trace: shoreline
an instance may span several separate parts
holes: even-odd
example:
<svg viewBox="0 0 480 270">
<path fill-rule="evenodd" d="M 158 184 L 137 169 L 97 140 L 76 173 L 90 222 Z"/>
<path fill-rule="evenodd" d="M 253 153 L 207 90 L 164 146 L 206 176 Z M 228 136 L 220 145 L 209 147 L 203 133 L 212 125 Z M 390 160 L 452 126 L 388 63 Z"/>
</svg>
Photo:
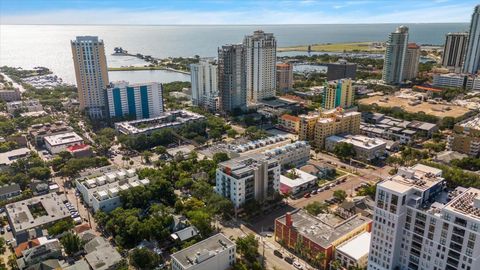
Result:
<svg viewBox="0 0 480 270">
<path fill-rule="evenodd" d="M 285 47 L 277 48 L 277 52 L 289 52 L 293 51 L 310 52 L 346 52 L 369 53 L 384 53 L 385 49 L 384 42 L 368 41 L 370 42 L 358 42 L 336 43 L 325 43 L 319 44 L 301 45 Z"/>
<path fill-rule="evenodd" d="M 159 66 L 148 67 L 141 67 L 143 66 L 136 67 L 133 66 L 129 67 L 108 67 L 107 70 L 110 71 L 114 72 L 117 71 L 135 71 L 154 70 L 163 70 L 180 73 L 188 75 L 190 75 L 190 72 L 185 71 L 176 69 Z"/>
</svg>

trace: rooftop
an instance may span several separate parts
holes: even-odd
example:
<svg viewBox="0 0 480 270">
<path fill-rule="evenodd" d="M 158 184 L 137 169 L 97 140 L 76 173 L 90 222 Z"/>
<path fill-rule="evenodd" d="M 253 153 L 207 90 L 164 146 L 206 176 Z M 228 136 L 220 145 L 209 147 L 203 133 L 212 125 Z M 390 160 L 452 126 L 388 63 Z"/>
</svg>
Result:
<svg viewBox="0 0 480 270">
<path fill-rule="evenodd" d="M 84 139 L 74 132 L 69 132 L 65 133 L 47 136 L 44 138 L 45 142 L 53 146 L 74 143 L 82 141 Z"/>
<path fill-rule="evenodd" d="M 478 130 L 480 129 L 480 115 L 477 115 L 473 117 L 465 120 L 457 124 L 465 128 L 469 128 L 473 129 Z"/>
<path fill-rule="evenodd" d="M 266 138 L 248 142 L 246 143 L 232 146 L 231 148 L 234 152 L 241 153 L 251 150 L 264 147 L 269 145 L 276 144 L 274 143 L 285 141 L 289 139 L 289 136 L 283 135 L 274 135 L 276 136 L 271 136 Z"/>
<path fill-rule="evenodd" d="M 369 232 L 364 232 L 357 236 L 347 242 L 336 248 L 336 250 L 341 252 L 356 260 L 358 260 L 365 256 L 367 256 L 369 253 L 370 244 L 371 240 L 371 233 Z"/>
<path fill-rule="evenodd" d="M 295 179 L 291 179 L 290 177 L 282 175 L 280 177 L 280 183 L 288 186 L 291 187 L 299 186 L 316 180 L 318 178 L 317 177 L 313 175 L 298 169 L 292 169 L 287 171 L 287 173 L 292 173 L 296 175 Z"/>
<path fill-rule="evenodd" d="M 309 147 L 309 146 L 308 142 L 304 141 L 296 141 L 296 142 L 279 147 L 269 150 L 265 151 L 265 155 L 266 155 L 269 157 L 274 157 L 277 155 L 284 153 L 290 152 L 300 148 L 305 148 Z"/>
<path fill-rule="evenodd" d="M 291 214 L 293 224 L 292 226 L 301 234 L 305 236 L 317 244 L 324 248 L 327 248 L 340 238 L 353 231 L 372 222 L 372 220 L 366 217 L 359 215 L 354 215 L 348 219 L 344 219 L 332 214 L 321 214 L 317 216 L 310 215 L 304 209 L 299 209 L 292 213 Z M 280 223 L 285 224 L 286 214 L 277 219 Z"/>
<path fill-rule="evenodd" d="M 6 205 L 6 210 L 15 232 L 23 231 L 34 228 L 69 217 L 70 217 L 70 213 L 64 204 L 62 198 L 54 192 L 46 195 L 35 197 Z"/>
<path fill-rule="evenodd" d="M 18 184 L 9 184 L 11 185 L 6 184 L 6 185 L 0 187 L 0 196 L 7 194 L 9 194 L 13 192 L 21 191 L 20 185 Z"/>
<path fill-rule="evenodd" d="M 383 145 L 386 146 L 386 142 L 380 139 L 376 138 L 371 138 L 366 136 L 360 135 L 348 135 L 344 136 L 336 135 L 332 135 L 334 136 L 327 137 L 326 140 L 329 141 L 333 141 L 339 143 L 339 142 L 343 142 L 365 149 L 373 149 Z"/>
<path fill-rule="evenodd" d="M 446 205 L 445 210 L 450 210 L 480 221 L 480 190 L 475 188 L 469 188 L 454 198 Z"/>
<path fill-rule="evenodd" d="M 12 164 L 15 160 L 28 156 L 31 151 L 30 149 L 26 148 L 21 148 L 17 149 L 2 153 L 0 153 L 0 165 L 8 165 Z"/>
<path fill-rule="evenodd" d="M 280 118 L 284 119 L 284 120 L 297 122 L 301 120 L 300 119 L 299 117 L 288 114 L 285 114 L 280 117 Z"/>
<path fill-rule="evenodd" d="M 276 162 L 276 159 L 270 158 L 263 154 L 248 154 L 250 155 L 241 156 L 218 164 L 218 169 L 223 171 L 230 175 L 234 175 L 238 178 L 242 178 L 246 176 L 250 172 L 254 170 L 260 166 L 265 162 L 269 163 L 272 162 Z"/>
<path fill-rule="evenodd" d="M 398 192 L 402 193 L 407 191 L 412 187 L 422 191 L 428 190 L 432 187 L 444 182 L 444 178 L 442 176 L 442 170 L 432 167 L 421 164 L 415 164 L 417 165 L 408 168 L 404 167 L 399 167 L 397 174 L 393 176 L 387 180 L 381 182 L 379 185 Z"/>
<path fill-rule="evenodd" d="M 230 240 L 224 235 L 221 233 L 215 235 L 193 245 L 189 247 L 179 251 L 170 256 L 179 263 L 186 268 L 190 267 L 194 265 L 199 264 L 215 256 L 221 252 L 227 249 L 234 247 L 235 243 Z"/>
<path fill-rule="evenodd" d="M 205 117 L 199 114 L 185 110 L 177 110 L 175 111 L 171 111 L 165 112 L 161 115 L 157 117 L 116 123 L 115 127 L 125 134 L 135 134 L 148 132 L 164 128 L 173 128 L 187 123 L 192 121 L 196 121 L 204 119 Z"/>
</svg>

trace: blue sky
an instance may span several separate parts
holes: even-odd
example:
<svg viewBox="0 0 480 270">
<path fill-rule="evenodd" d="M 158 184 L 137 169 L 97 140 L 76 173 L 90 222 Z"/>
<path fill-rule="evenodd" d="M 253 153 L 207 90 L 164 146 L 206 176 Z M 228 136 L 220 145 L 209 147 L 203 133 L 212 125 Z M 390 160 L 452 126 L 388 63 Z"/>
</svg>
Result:
<svg viewBox="0 0 480 270">
<path fill-rule="evenodd" d="M 296 0 L 204 0 L 168 0 L 48 0 L 0 0 L 0 24 L 314 24 L 337 23 L 418 23 L 441 22 L 469 22 L 474 6 L 479 2 L 475 0 Z"/>
</svg>

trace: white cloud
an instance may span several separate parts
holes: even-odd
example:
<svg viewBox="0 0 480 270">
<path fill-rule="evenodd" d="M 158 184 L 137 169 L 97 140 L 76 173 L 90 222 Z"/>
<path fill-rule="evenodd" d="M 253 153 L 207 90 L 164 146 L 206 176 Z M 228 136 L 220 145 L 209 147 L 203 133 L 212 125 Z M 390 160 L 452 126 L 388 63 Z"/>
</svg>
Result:
<svg viewBox="0 0 480 270">
<path fill-rule="evenodd" d="M 417 23 L 440 22 L 465 22 L 469 21 L 473 6 L 460 4 L 456 5 L 451 5 L 416 8 L 388 12 L 383 14 L 371 14 L 371 11 L 356 9 L 343 10 L 338 13 L 321 9 L 314 9 L 300 12 L 293 9 L 287 9 L 275 10 L 267 8 L 260 8 L 248 10 L 220 11 L 200 11 L 184 10 L 180 11 L 164 10 L 135 10 L 113 9 L 89 10 L 66 10 L 16 15 L 2 14 L 0 23 L 5 24 L 165 24 L 169 25 L 182 24 L 306 24 L 365 23 Z"/>
</svg>

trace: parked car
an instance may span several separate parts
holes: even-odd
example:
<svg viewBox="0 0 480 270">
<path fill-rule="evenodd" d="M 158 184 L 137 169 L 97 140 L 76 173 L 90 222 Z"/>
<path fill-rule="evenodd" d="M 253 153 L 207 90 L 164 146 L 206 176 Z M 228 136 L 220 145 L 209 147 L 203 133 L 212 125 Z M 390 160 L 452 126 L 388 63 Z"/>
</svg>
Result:
<svg viewBox="0 0 480 270">
<path fill-rule="evenodd" d="M 278 250 L 274 250 L 274 252 L 273 252 L 275 256 L 280 257 L 278 258 L 283 258 L 283 254 Z"/>
<path fill-rule="evenodd" d="M 5 231 L 2 226 L 0 229 L 0 234 L 5 234 Z"/>
<path fill-rule="evenodd" d="M 322 188 L 320 188 L 316 191 L 319 193 L 324 191 L 324 189 Z"/>
<path fill-rule="evenodd" d="M 311 196 L 310 193 L 305 193 L 303 197 L 305 198 L 309 198 Z"/>
<path fill-rule="evenodd" d="M 8 225 L 7 224 L 6 229 L 9 233 L 11 231 L 11 227 Z"/>
<path fill-rule="evenodd" d="M 303 267 L 299 262 L 295 261 L 293 264 L 293 266 L 297 269 L 303 269 Z"/>
<path fill-rule="evenodd" d="M 284 259 L 287 263 L 292 264 L 293 262 L 293 258 L 291 257 L 285 257 Z"/>
<path fill-rule="evenodd" d="M 317 194 L 317 190 L 316 189 L 312 191 L 311 194 L 313 195 Z"/>
</svg>

